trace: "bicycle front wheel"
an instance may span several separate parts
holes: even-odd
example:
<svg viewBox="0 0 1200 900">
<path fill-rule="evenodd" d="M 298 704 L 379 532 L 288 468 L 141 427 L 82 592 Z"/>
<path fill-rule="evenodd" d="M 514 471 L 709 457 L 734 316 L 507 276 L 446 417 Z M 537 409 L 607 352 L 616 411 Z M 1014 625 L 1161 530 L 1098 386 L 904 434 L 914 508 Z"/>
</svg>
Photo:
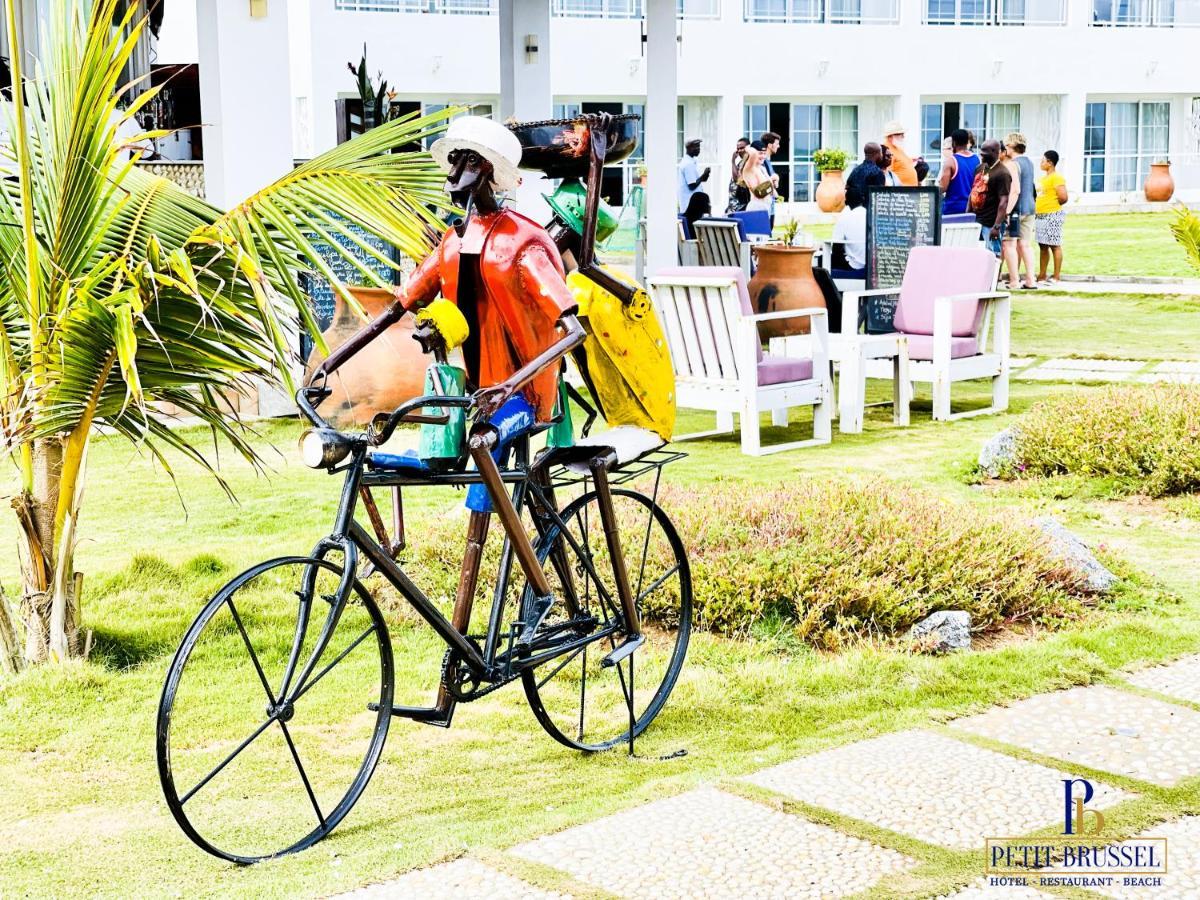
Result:
<svg viewBox="0 0 1200 900">
<path fill-rule="evenodd" d="M 187 836 L 205 851 L 232 862 L 248 863 L 305 849 L 330 833 L 361 796 L 378 761 L 388 729 L 393 691 L 393 658 L 385 621 L 369 593 L 355 580 L 344 605 L 338 602 L 343 570 L 329 561 L 290 556 L 265 562 L 236 577 L 211 599 L 188 630 L 169 670 L 157 717 L 157 753 L 160 778 L 170 811 Z"/>
<path fill-rule="evenodd" d="M 692 587 L 685 547 L 665 512 L 651 498 L 631 490 L 613 489 L 612 495 L 629 582 L 641 617 L 645 642 L 627 658 L 607 668 L 601 662 L 617 645 L 618 637 L 608 637 L 523 672 L 524 693 L 538 721 L 553 738 L 570 747 L 587 751 L 607 750 L 640 734 L 660 712 L 674 686 L 686 656 L 692 620 Z M 593 490 L 574 500 L 560 515 L 565 527 L 553 526 L 537 546 L 553 588 L 555 604 L 541 631 L 561 635 L 588 628 L 605 629 L 624 621 L 613 566 L 600 515 L 597 495 Z"/>
</svg>

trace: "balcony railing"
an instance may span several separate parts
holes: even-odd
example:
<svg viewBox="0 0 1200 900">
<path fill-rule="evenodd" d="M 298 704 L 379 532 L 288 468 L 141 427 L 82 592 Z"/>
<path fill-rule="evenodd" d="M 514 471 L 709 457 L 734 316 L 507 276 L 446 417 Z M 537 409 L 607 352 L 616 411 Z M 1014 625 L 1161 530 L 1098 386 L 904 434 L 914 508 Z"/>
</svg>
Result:
<svg viewBox="0 0 1200 900">
<path fill-rule="evenodd" d="M 1092 25 L 1101 27 L 1200 27 L 1200 0 L 1093 0 L 1092 10 L 1093 14 Z"/>
<path fill-rule="evenodd" d="M 821 24 L 895 24 L 899 22 L 899 0 L 744 0 L 744 20 L 748 22 L 765 23 Z"/>
<path fill-rule="evenodd" d="M 566 17 L 620 19 L 640 19 L 643 15 L 643 0 L 552 0 L 552 15 Z M 677 0 L 677 13 L 681 18 L 692 19 L 719 19 L 721 10 L 721 0 Z"/>
<path fill-rule="evenodd" d="M 342 11 L 446 14 L 489 15 L 496 12 L 496 0 L 334 0 L 334 9 Z"/>
<path fill-rule="evenodd" d="M 926 0 L 925 24 L 934 25 L 953 25 L 976 26 L 1002 25 L 1007 26 L 1060 26 L 1066 24 L 1066 0 Z"/>
</svg>

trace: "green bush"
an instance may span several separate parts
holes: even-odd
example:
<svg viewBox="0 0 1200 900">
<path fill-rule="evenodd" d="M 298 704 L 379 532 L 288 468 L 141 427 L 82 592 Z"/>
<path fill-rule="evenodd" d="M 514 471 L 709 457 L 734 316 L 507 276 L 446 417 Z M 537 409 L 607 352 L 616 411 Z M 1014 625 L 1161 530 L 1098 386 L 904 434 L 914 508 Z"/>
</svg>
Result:
<svg viewBox="0 0 1200 900">
<path fill-rule="evenodd" d="M 1127 487 L 1156 497 L 1200 491 L 1200 386 L 1180 385 L 1118 386 L 1085 394 L 1071 394 L 1035 405 L 1016 425 L 1015 465 L 1007 474 L 1013 477 L 1072 475 L 1121 479 Z"/>
<path fill-rule="evenodd" d="M 1080 576 L 1053 556 L 1037 527 L 1008 515 L 987 513 L 880 479 L 861 482 L 803 482 L 770 490 L 741 492 L 728 485 L 667 492 L 664 503 L 689 546 L 698 626 L 736 636 L 766 617 L 790 622 L 799 638 L 832 649 L 851 636 L 885 636 L 900 632 L 934 611 L 959 608 L 970 613 L 975 628 L 982 630 L 1005 622 L 1050 620 L 1077 616 L 1090 599 Z"/>
</svg>

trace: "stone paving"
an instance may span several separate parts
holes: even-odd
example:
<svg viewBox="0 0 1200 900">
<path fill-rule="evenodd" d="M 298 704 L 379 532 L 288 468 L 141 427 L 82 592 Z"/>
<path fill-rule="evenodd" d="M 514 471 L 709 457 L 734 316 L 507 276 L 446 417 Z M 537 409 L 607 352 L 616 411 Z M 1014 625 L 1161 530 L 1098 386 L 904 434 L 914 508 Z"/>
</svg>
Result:
<svg viewBox="0 0 1200 900">
<path fill-rule="evenodd" d="M 746 780 L 768 789 L 939 845 L 965 849 L 981 847 L 985 838 L 1019 835 L 1062 819 L 1062 781 L 1070 775 L 940 735 L 921 731 L 906 731 L 863 741 L 800 758 L 749 776 Z M 1098 784 L 1091 806 L 1106 807 L 1126 798 L 1128 794 Z M 880 765 L 881 760 L 903 760 L 903 778 L 892 766 Z"/>
<path fill-rule="evenodd" d="M 1200 774 L 1200 712 L 1104 686 L 1091 686 L 1037 696 L 952 723 L 954 727 L 1063 760 L 1168 786 L 1190 775 Z"/>
<path fill-rule="evenodd" d="M 660 900 L 695 898 L 813 898 L 838 897 L 861 891 L 884 877 L 915 865 L 914 860 L 835 830 L 722 791 L 704 787 L 676 797 L 660 800 L 515 847 L 510 852 L 520 857 L 565 870 L 582 881 L 627 897 Z"/>
<path fill-rule="evenodd" d="M 918 862 L 896 851 L 713 787 L 702 787 L 524 843 L 507 851 L 511 856 L 548 866 L 563 874 L 558 891 L 603 892 L 630 898 L 832 898 L 857 893 L 911 870 Z M 1062 779 L 1079 775 L 1023 760 L 936 732 L 912 730 L 869 739 L 790 761 L 745 777 L 748 783 L 940 846 L 981 851 L 984 837 L 1015 837 L 1061 822 Z M 1200 773 L 1200 711 L 1100 685 L 1041 695 L 952 722 L 952 727 L 1073 763 L 1169 786 Z M 467 900 L 564 898 L 570 896 L 535 886 L 467 857 L 343 895 L 354 900 L 421 898 Z M 1160 886 L 1137 888 L 1117 882 L 1108 897 L 1200 898 L 1200 815 L 1152 826 L 1141 837 L 1168 838 L 1167 871 Z M 1129 682 L 1183 700 L 1200 702 L 1199 655 L 1131 674 Z M 1041 899 L 1052 895 L 1031 887 L 998 887 L 981 878 L 938 900 Z M 1131 795 L 1092 779 L 1095 795 L 1087 807 L 1104 810 Z"/>
<path fill-rule="evenodd" d="M 488 900 L 492 898 L 520 898 L 524 900 L 570 900 L 570 895 L 541 890 L 506 874 L 497 871 L 472 858 L 465 858 L 420 870 L 412 871 L 391 882 L 373 885 L 339 896 L 338 900 Z"/>
<path fill-rule="evenodd" d="M 1168 665 L 1148 668 L 1130 675 L 1127 679 L 1131 684 L 1190 702 L 1200 703 L 1200 657 L 1190 657 Z"/>
</svg>

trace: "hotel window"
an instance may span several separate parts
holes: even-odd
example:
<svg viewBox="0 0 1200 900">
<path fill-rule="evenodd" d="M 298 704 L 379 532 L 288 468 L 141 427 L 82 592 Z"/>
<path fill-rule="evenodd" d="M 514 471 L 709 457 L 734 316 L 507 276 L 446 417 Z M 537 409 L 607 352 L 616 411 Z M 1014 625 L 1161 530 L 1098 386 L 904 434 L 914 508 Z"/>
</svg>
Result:
<svg viewBox="0 0 1200 900">
<path fill-rule="evenodd" d="M 1108 191 L 1113 192 L 1138 190 L 1149 171 L 1150 164 L 1167 156 L 1169 145 L 1169 128 L 1170 110 L 1168 102 L 1130 102 L 1093 102 L 1087 104 L 1085 123 L 1084 166 L 1085 175 L 1084 190 L 1090 192 Z"/>
<path fill-rule="evenodd" d="M 773 131 L 781 135 L 780 149 L 772 159 L 772 164 L 780 179 L 780 200 L 812 201 L 819 175 L 812 162 L 812 154 L 819 148 L 840 148 L 847 152 L 851 160 L 858 159 L 858 106 L 848 104 L 804 104 L 771 103 L 767 104 L 748 104 L 745 109 L 746 134 L 754 141 L 765 131 Z"/>
</svg>

